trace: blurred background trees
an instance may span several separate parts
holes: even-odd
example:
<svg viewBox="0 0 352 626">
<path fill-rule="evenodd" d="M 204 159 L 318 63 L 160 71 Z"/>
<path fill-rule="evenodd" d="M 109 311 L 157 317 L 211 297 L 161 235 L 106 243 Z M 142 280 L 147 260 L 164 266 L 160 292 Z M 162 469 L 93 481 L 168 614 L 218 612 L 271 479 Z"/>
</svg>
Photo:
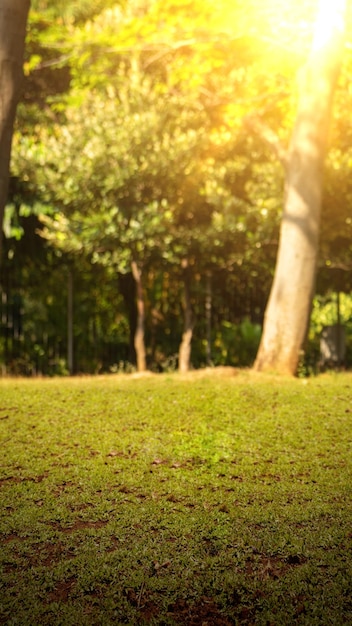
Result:
<svg viewBox="0 0 352 626">
<path fill-rule="evenodd" d="M 4 222 L 4 248 L 0 265 L 1 309 L 0 359 L 5 373 L 25 374 L 119 371 L 147 367 L 156 371 L 212 365 L 248 366 L 253 363 L 259 343 L 263 318 L 274 270 L 283 201 L 284 170 L 280 161 L 289 141 L 297 98 L 296 76 L 308 53 L 317 3 L 309 0 L 303 4 L 253 1 L 245 6 L 224 0 L 218 3 L 144 0 L 67 2 L 32 0 L 24 65 L 25 82 L 16 120 L 9 195 Z M 335 104 L 335 117 L 325 174 L 322 230 L 315 309 L 335 292 L 350 293 L 351 245 L 350 173 L 349 68 L 351 57 L 347 47 Z M 315 316 L 301 369 L 313 370 L 319 357 L 319 324 Z"/>
</svg>

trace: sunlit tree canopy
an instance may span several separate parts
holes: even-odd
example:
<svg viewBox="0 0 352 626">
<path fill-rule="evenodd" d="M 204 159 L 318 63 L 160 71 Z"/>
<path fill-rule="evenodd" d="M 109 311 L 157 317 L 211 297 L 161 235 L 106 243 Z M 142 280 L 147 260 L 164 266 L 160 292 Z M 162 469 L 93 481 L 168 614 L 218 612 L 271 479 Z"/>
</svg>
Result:
<svg viewBox="0 0 352 626">
<path fill-rule="evenodd" d="M 126 0 L 119 2 L 111 0 L 33 0 L 29 23 L 26 54 L 24 96 L 18 110 L 12 169 L 28 195 L 17 200 L 23 215 L 35 212 L 46 223 L 39 228 L 60 258 L 68 256 L 127 273 L 134 258 L 145 277 L 164 272 L 178 285 L 186 265 L 193 279 L 217 272 L 228 272 L 244 300 L 244 285 L 263 294 L 255 319 L 261 320 L 273 273 L 284 198 L 284 186 L 288 152 L 301 88 L 301 74 L 309 57 L 316 26 L 318 6 L 322 7 L 318 43 L 324 40 L 326 22 L 324 2 L 316 0 L 249 0 L 245 3 L 227 0 Z M 352 106 L 350 41 L 348 32 L 343 66 L 337 90 L 325 172 L 322 232 L 319 265 L 325 269 L 350 263 L 351 220 L 350 211 L 351 130 L 348 112 Z M 6 233 L 21 236 L 14 202 L 9 204 L 6 215 Z"/>
</svg>

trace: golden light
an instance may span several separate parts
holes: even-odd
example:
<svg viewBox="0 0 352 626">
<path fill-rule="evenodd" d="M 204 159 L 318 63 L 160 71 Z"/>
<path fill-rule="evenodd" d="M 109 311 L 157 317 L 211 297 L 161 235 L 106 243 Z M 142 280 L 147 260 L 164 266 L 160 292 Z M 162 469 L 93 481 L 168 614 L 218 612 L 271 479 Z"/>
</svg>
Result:
<svg viewBox="0 0 352 626">
<path fill-rule="evenodd" d="M 269 43 L 293 54 L 305 55 L 312 48 L 318 50 L 327 42 L 332 28 L 339 32 L 343 32 L 346 0 L 288 0 L 284 2 L 280 0 L 246 0 L 245 11 L 241 12 L 241 4 L 235 0 L 220 0 L 214 7 L 214 24 L 236 37 L 246 35 L 252 36 L 258 40 L 258 47 L 260 47 L 260 41 Z"/>
<path fill-rule="evenodd" d="M 342 35 L 344 31 L 346 4 L 346 0 L 320 0 L 319 3 L 318 12 L 315 24 L 314 35 L 312 50 L 317 51 L 325 46 L 330 39 L 332 30 L 335 30 L 338 35 Z"/>
</svg>

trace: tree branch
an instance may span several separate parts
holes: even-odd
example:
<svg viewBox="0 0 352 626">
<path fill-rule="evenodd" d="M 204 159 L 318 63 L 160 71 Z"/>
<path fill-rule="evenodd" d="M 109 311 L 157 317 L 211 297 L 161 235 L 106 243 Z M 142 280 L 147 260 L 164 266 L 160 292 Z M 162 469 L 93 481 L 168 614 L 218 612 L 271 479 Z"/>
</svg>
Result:
<svg viewBox="0 0 352 626">
<path fill-rule="evenodd" d="M 257 134 L 273 151 L 279 160 L 286 171 L 288 164 L 288 151 L 282 143 L 280 139 L 274 131 L 257 117 L 254 115 L 247 115 L 244 120 L 245 125 Z"/>
</svg>

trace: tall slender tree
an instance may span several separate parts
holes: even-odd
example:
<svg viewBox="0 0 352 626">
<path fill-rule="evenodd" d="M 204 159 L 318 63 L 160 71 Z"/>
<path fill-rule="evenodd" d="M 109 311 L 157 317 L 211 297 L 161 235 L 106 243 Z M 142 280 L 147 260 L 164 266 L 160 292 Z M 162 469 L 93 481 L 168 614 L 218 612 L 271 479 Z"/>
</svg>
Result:
<svg viewBox="0 0 352 626">
<path fill-rule="evenodd" d="M 2 227 L 5 204 L 7 199 L 11 150 L 13 130 L 17 104 L 20 92 L 27 19 L 31 0 L 1 0 L 0 5 L 0 259 L 2 246 Z"/>
<path fill-rule="evenodd" d="M 303 347 L 309 321 L 312 298 L 314 293 L 319 237 L 322 196 L 322 175 L 332 108 L 333 97 L 343 55 L 347 0 L 320 0 L 310 55 L 300 77 L 300 91 L 296 121 L 293 131 L 287 161 L 285 198 L 276 268 L 272 287 L 265 315 L 263 334 L 254 367 L 257 371 L 272 370 L 291 375 L 296 373 L 301 351 Z"/>
</svg>

